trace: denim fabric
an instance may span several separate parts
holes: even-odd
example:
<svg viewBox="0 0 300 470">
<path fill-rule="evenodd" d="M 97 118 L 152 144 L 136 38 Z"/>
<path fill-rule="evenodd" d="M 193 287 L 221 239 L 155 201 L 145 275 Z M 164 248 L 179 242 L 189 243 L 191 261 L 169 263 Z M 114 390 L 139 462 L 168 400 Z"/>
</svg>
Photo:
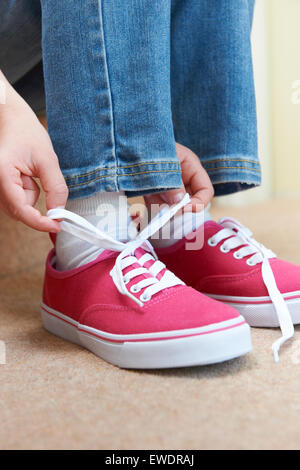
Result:
<svg viewBox="0 0 300 470">
<path fill-rule="evenodd" d="M 260 184 L 260 169 L 257 156 L 255 99 L 253 83 L 250 40 L 253 0 L 127 0 L 41 0 L 42 12 L 42 41 L 48 128 L 70 191 L 71 198 L 88 196 L 98 191 L 126 191 L 129 196 L 173 188 L 181 186 L 181 176 L 175 148 L 175 139 L 195 151 L 209 173 L 217 195 L 231 193 Z M 3 19 L 0 31 L 0 66 L 12 82 L 31 84 L 34 76 L 41 86 L 39 22 L 40 18 L 38 1 L 16 0 L 1 0 L 0 14 Z M 28 72 L 34 75 L 28 81 Z M 12 31 L 15 40 L 10 41 Z"/>
<path fill-rule="evenodd" d="M 197 154 L 214 184 L 216 195 L 235 192 L 260 183 L 260 167 L 257 156 L 257 138 L 256 109 L 252 65 L 250 37 L 254 0 L 194 0 L 188 1 L 172 0 L 172 48 L 171 67 L 173 120 L 176 140 L 190 148 Z"/>
<path fill-rule="evenodd" d="M 180 166 L 177 159 L 173 130 L 169 73 L 170 42 L 169 29 L 165 26 L 170 24 L 170 0 L 113 0 L 75 0 L 42 0 L 43 52 L 48 123 L 50 134 L 72 197 L 87 196 L 96 191 L 124 191 L 138 194 L 181 186 Z"/>
</svg>

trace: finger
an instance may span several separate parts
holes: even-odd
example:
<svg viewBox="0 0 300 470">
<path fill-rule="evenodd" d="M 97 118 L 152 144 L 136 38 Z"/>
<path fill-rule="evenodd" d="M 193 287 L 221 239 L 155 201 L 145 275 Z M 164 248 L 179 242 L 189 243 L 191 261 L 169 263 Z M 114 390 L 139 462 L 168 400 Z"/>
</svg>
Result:
<svg viewBox="0 0 300 470">
<path fill-rule="evenodd" d="M 37 175 L 40 179 L 42 187 L 46 194 L 46 205 L 48 210 L 60 206 L 65 206 L 67 200 L 68 194 L 68 189 L 63 176 L 60 169 L 57 157 L 54 153 L 48 153 L 48 157 L 42 160 L 37 167 Z"/>
<path fill-rule="evenodd" d="M 191 196 L 191 200 L 190 207 L 194 211 L 200 211 L 210 203 L 214 195 L 214 191 L 213 186 L 209 177 L 206 171 L 202 166 L 200 162 L 196 156 L 198 162 L 195 164 L 188 163 L 189 168 L 182 172 L 185 176 L 184 180 L 186 180 L 186 187 L 188 191 Z"/>
<path fill-rule="evenodd" d="M 202 204 L 206 207 L 210 203 L 213 198 L 214 194 L 214 189 L 210 179 L 206 171 L 205 171 L 203 167 L 201 173 L 196 174 L 191 178 L 190 185 L 193 195 L 194 202 Z"/>
<path fill-rule="evenodd" d="M 207 190 L 202 190 L 192 196 L 190 202 L 184 209 L 188 212 L 200 212 L 204 210 L 209 204 L 209 202 L 203 202 L 207 200 L 210 201 L 211 199 L 209 196 L 209 191 Z"/>
<path fill-rule="evenodd" d="M 23 188 L 25 192 L 26 198 L 27 203 L 32 206 L 36 206 L 35 205 L 39 197 L 40 191 L 40 189 L 38 185 L 35 180 L 31 177 L 26 175 L 21 175 L 22 185 L 23 183 Z"/>
<path fill-rule="evenodd" d="M 47 232 L 52 232 L 57 233 L 61 230 L 60 225 L 57 221 L 52 220 L 47 217 L 42 215 L 37 209 L 29 205 L 26 205 L 20 208 L 16 208 L 17 219 L 32 228 L 40 231 Z"/>
<path fill-rule="evenodd" d="M 21 178 L 15 178 L 15 182 L 2 173 L 1 176 L 0 186 L 1 190 L 1 203 L 4 212 L 14 219 L 22 222 L 30 227 L 40 231 L 53 232 L 60 232 L 60 226 L 58 222 L 51 220 L 47 217 L 42 215 L 38 210 L 29 205 L 26 199 L 26 195 L 23 187 Z"/>
<path fill-rule="evenodd" d="M 160 193 L 152 193 L 154 194 L 145 195 L 144 198 L 146 208 L 146 212 L 144 215 L 144 220 L 150 221 L 153 217 L 155 217 L 162 207 L 166 205 L 166 203 L 161 197 Z"/>
<path fill-rule="evenodd" d="M 193 151 L 182 145 L 177 143 L 176 145 L 178 157 L 180 161 L 182 172 L 182 177 L 184 186 L 191 196 L 191 202 L 188 209 L 198 211 L 203 210 L 203 204 L 205 207 L 209 203 L 213 196 L 213 187 L 209 177 L 202 165 L 197 155 Z"/>
<path fill-rule="evenodd" d="M 180 202 L 184 197 L 186 193 L 186 191 L 184 187 L 183 187 L 179 189 L 170 190 L 165 192 L 160 193 L 160 197 L 164 200 L 163 201 L 170 205 L 176 204 Z"/>
</svg>

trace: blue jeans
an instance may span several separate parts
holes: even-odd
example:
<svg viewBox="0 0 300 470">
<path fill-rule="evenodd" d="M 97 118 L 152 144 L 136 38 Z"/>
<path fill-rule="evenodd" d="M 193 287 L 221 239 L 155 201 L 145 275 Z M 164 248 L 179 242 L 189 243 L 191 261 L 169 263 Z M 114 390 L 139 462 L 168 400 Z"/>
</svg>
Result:
<svg viewBox="0 0 300 470">
<path fill-rule="evenodd" d="M 182 183 L 180 168 L 176 154 L 175 141 L 187 146 L 197 154 L 213 182 L 216 195 L 227 194 L 259 185 L 261 176 L 257 152 L 256 114 L 250 41 L 250 34 L 254 0 L 41 0 L 41 14 L 38 0 L 2 0 L 0 10 L 2 21 L 0 32 L 0 67 L 20 92 L 26 95 L 29 102 L 35 103 L 31 96 L 33 78 L 28 82 L 28 73 L 42 83 L 41 62 L 42 58 L 49 132 L 72 198 L 89 196 L 98 191 L 125 191 L 129 196 L 138 195 L 180 187 Z M 42 28 L 42 49 L 40 45 L 40 20 Z M 42 84 L 39 90 L 43 98 Z"/>
</svg>

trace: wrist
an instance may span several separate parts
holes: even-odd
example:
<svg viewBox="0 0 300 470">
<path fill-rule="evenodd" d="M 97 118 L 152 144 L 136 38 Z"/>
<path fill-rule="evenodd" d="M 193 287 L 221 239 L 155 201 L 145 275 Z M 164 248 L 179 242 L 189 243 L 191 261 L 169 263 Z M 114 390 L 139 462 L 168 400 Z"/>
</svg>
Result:
<svg viewBox="0 0 300 470">
<path fill-rule="evenodd" d="M 25 108 L 27 105 L 20 95 L 17 93 L 7 80 L 2 72 L 0 70 L 0 117 L 5 116 L 8 114 L 19 112 L 21 108 Z"/>
</svg>

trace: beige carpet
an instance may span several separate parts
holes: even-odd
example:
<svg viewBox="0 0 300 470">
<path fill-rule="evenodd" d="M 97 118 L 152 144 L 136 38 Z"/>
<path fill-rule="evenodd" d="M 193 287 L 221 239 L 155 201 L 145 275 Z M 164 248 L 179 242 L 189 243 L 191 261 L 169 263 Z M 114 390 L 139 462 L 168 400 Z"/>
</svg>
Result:
<svg viewBox="0 0 300 470">
<path fill-rule="evenodd" d="M 300 449 L 300 328 L 296 332 L 294 342 L 282 350 L 280 363 L 275 366 L 270 351 L 271 344 L 279 335 L 279 330 L 253 330 L 254 351 L 246 357 L 216 366 L 175 370 L 141 372 L 121 370 L 104 362 L 87 351 L 53 336 L 42 329 L 39 314 L 44 259 L 49 245 L 46 235 L 34 232 L 1 216 L 0 225 L 0 290 L 0 340 L 5 341 L 7 352 L 6 365 L 0 365 L 0 448 L 5 449 L 256 449 Z M 300 263 L 299 236 L 300 231 L 299 212 L 299 201 L 282 202 L 278 201 L 243 209 L 213 211 L 219 216 L 226 214 L 234 216 L 253 228 L 258 238 L 286 259 Z"/>
</svg>

